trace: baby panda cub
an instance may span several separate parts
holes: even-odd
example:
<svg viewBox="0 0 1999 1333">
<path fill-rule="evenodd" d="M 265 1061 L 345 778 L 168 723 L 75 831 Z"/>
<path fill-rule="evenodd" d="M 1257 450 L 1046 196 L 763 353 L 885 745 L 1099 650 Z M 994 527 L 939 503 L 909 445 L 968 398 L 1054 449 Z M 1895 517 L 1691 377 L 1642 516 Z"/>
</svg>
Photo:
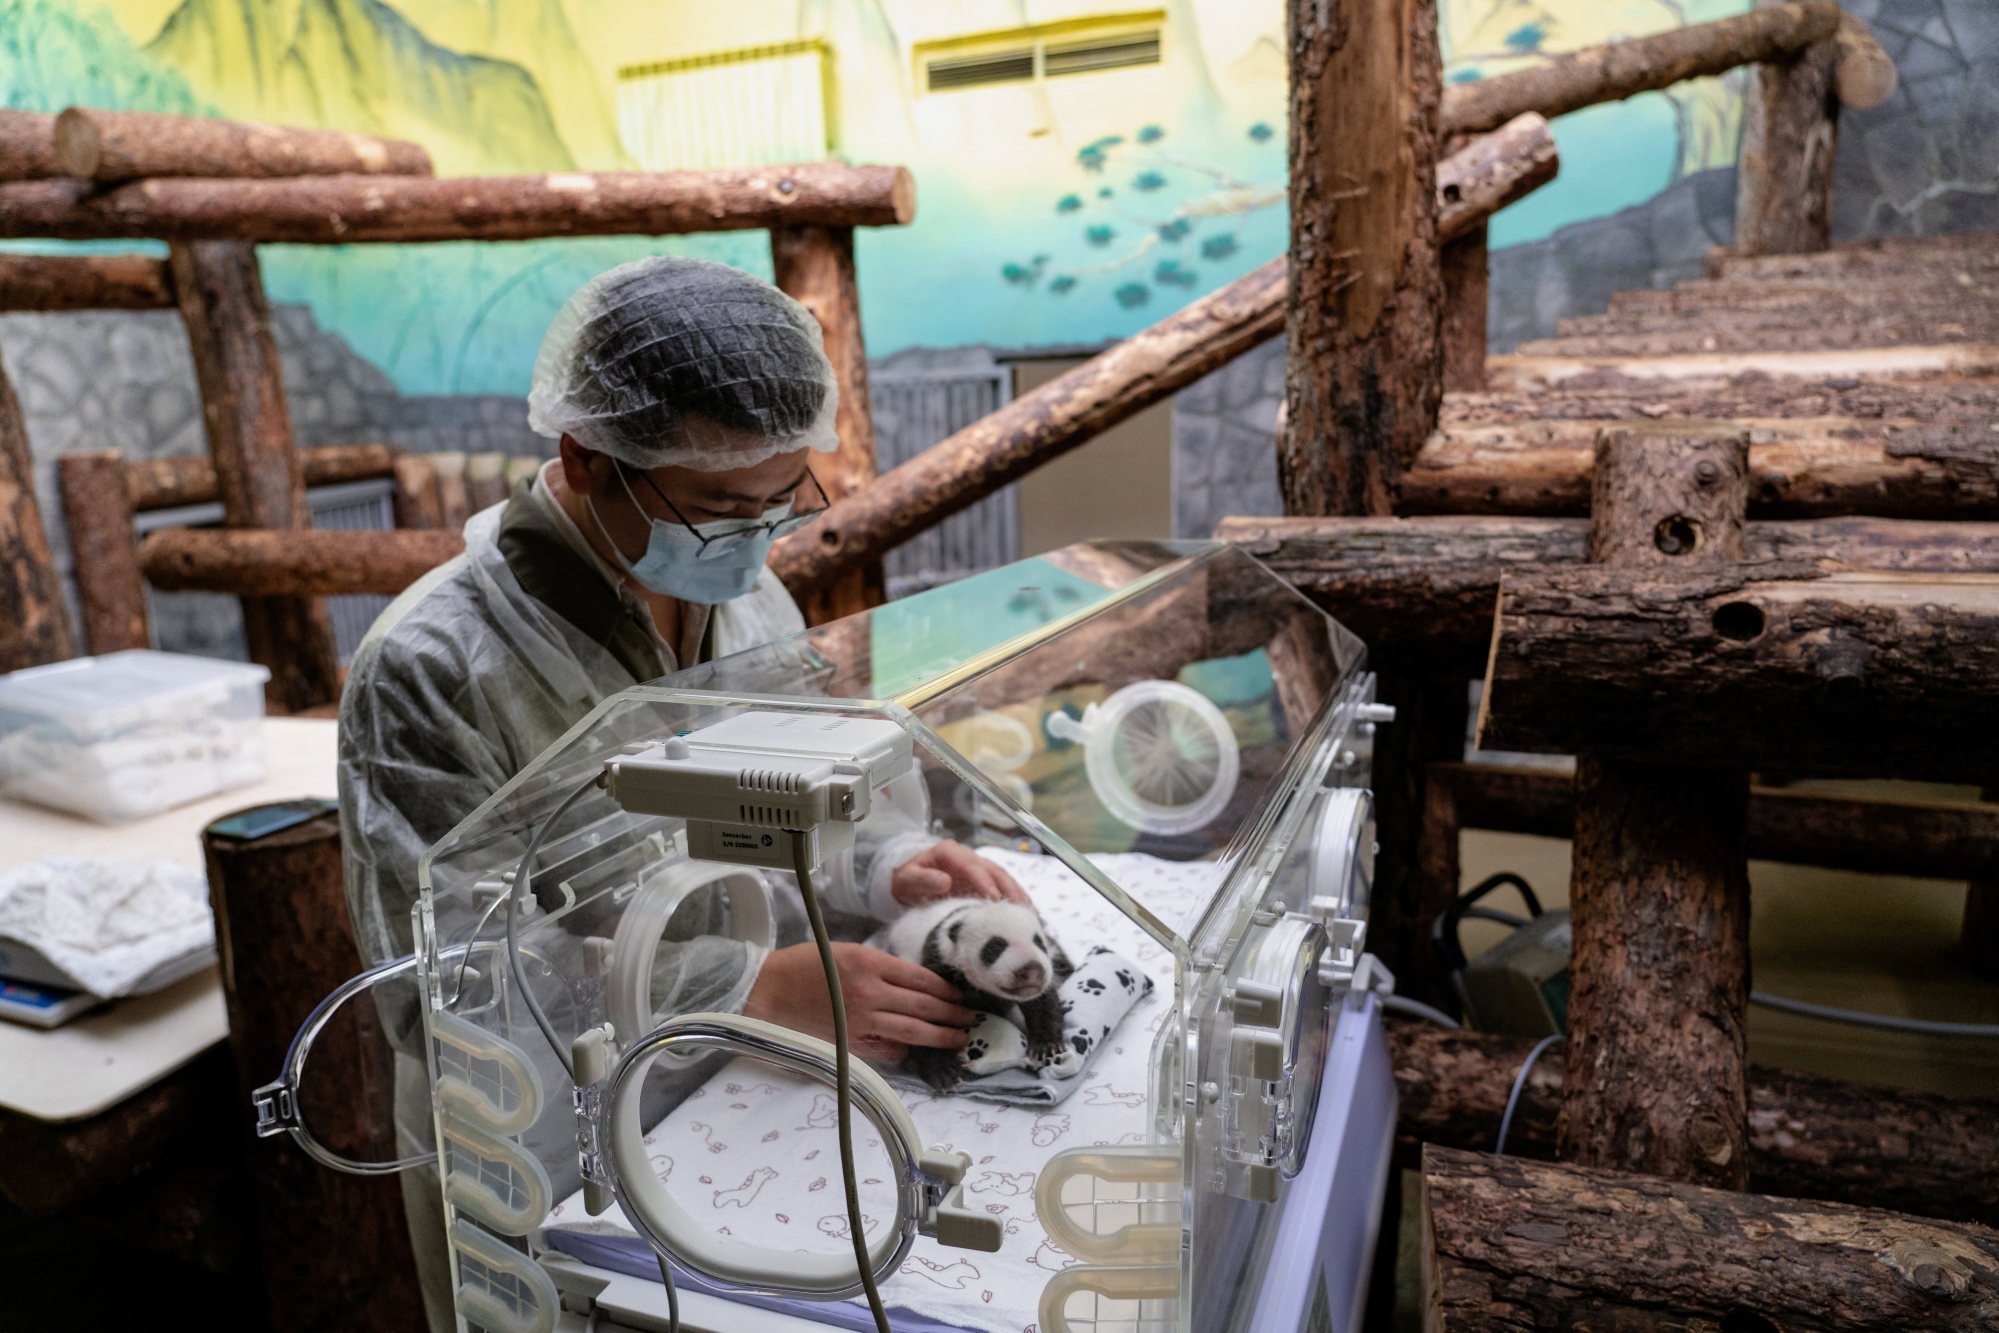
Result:
<svg viewBox="0 0 1999 1333">
<path fill-rule="evenodd" d="M 1057 990 L 1073 971 L 1071 962 L 1031 908 L 1011 903 L 947 898 L 909 911 L 897 919 L 885 932 L 884 947 L 896 956 L 925 966 L 959 989 L 968 1008 L 1009 1018 L 1016 1007 L 1027 1039 L 1029 1060 L 1037 1069 L 1062 1055 L 1063 1013 Z M 959 1052 L 954 1050 L 912 1046 L 907 1065 L 939 1093 L 954 1090 L 964 1079 Z"/>
</svg>

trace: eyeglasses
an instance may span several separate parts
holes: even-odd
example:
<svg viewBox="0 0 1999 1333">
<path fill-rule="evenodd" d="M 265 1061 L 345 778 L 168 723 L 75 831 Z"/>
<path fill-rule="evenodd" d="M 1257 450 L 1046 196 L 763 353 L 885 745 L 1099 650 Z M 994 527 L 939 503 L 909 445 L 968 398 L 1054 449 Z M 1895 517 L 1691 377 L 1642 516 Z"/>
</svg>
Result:
<svg viewBox="0 0 1999 1333">
<path fill-rule="evenodd" d="M 711 543 L 736 539 L 753 534 L 768 533 L 775 538 L 798 530 L 830 507 L 830 499 L 809 467 L 804 475 L 817 493 L 819 504 L 805 512 L 793 512 L 779 518 L 737 521 L 734 526 L 707 531 L 702 528 L 716 529 L 728 519 L 699 526 L 689 521 L 647 473 L 634 469 L 652 491 L 666 506 L 674 518 L 699 540 L 704 552 Z"/>
</svg>

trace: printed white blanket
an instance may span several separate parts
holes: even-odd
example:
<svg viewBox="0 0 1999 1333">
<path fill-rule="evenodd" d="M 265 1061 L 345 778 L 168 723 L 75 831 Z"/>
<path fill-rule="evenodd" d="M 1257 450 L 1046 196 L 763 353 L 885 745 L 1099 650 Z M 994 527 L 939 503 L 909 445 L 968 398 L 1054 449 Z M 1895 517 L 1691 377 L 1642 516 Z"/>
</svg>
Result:
<svg viewBox="0 0 1999 1333">
<path fill-rule="evenodd" d="M 1152 1139 L 1149 1075 L 1152 1045 L 1174 994 L 1171 955 L 1053 857 L 983 850 L 1016 876 L 1062 940 L 1109 947 L 1144 970 L 1157 984 L 1138 1002 L 1083 1076 L 1080 1090 L 1055 1109 L 1038 1109 L 897 1089 L 927 1145 L 965 1150 L 975 1162 L 966 1182 L 966 1203 L 1005 1219 L 1005 1241 L 996 1255 L 951 1250 L 921 1236 L 896 1277 L 881 1288 L 885 1302 L 944 1326 L 988 1333 L 1024 1333 L 1036 1323 L 1039 1295 L 1049 1276 L 1073 1262 L 1047 1239 L 1034 1214 L 1034 1181 L 1049 1156 L 1068 1148 L 1135 1143 Z M 725 1066 L 645 1137 L 660 1177 L 694 1215 L 711 1217 L 717 1230 L 776 1249 L 848 1254 L 847 1223 L 839 1173 L 834 1098 L 823 1086 L 744 1059 Z M 1208 901 L 1216 867 L 1127 854 L 1097 858 L 1106 874 L 1175 928 L 1184 928 Z M 855 1122 L 863 1215 L 872 1227 L 892 1213 L 880 1140 L 864 1118 Z M 651 1258 L 618 1209 L 588 1218 L 579 1191 L 554 1208 L 544 1232 L 632 1239 L 648 1265 Z M 544 1241 L 564 1249 L 560 1234 L 544 1234 Z"/>
</svg>

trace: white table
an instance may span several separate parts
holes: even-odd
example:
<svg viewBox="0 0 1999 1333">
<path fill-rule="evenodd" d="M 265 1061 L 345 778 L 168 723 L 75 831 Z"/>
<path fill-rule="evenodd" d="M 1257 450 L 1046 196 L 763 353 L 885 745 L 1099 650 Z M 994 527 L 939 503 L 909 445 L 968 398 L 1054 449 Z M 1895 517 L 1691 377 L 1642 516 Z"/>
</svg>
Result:
<svg viewBox="0 0 1999 1333">
<path fill-rule="evenodd" d="M 50 1031 L 0 1021 L 0 1109 L 51 1122 L 70 1122 L 96 1115 L 173 1072 L 228 1036 L 224 1002 L 217 969 L 211 968 L 152 995 L 125 999 Z M 102 825 L 63 813 L 0 800 L 0 868 L 53 856 L 117 859 L 173 859 L 202 870 L 201 829 L 218 817 L 249 806 L 305 797 L 334 797 L 336 790 L 336 723 L 329 719 L 269 718 L 263 723 L 268 774 L 262 784 L 231 790 L 132 824 Z"/>
</svg>

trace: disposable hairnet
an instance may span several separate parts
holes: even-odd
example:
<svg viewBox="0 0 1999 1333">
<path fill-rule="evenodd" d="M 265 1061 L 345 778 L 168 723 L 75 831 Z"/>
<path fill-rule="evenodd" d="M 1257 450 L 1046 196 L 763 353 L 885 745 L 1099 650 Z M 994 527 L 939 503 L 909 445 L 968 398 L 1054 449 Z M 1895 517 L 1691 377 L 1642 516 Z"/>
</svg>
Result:
<svg viewBox="0 0 1999 1333">
<path fill-rule="evenodd" d="M 540 348 L 529 398 L 529 425 L 544 437 L 572 436 L 578 444 L 643 469 L 674 466 L 713 471 L 751 466 L 777 454 L 805 448 L 831 452 L 836 446 L 837 384 L 817 322 L 802 306 L 769 284 L 721 263 L 653 256 L 614 268 L 587 283 L 556 316 Z"/>
</svg>

